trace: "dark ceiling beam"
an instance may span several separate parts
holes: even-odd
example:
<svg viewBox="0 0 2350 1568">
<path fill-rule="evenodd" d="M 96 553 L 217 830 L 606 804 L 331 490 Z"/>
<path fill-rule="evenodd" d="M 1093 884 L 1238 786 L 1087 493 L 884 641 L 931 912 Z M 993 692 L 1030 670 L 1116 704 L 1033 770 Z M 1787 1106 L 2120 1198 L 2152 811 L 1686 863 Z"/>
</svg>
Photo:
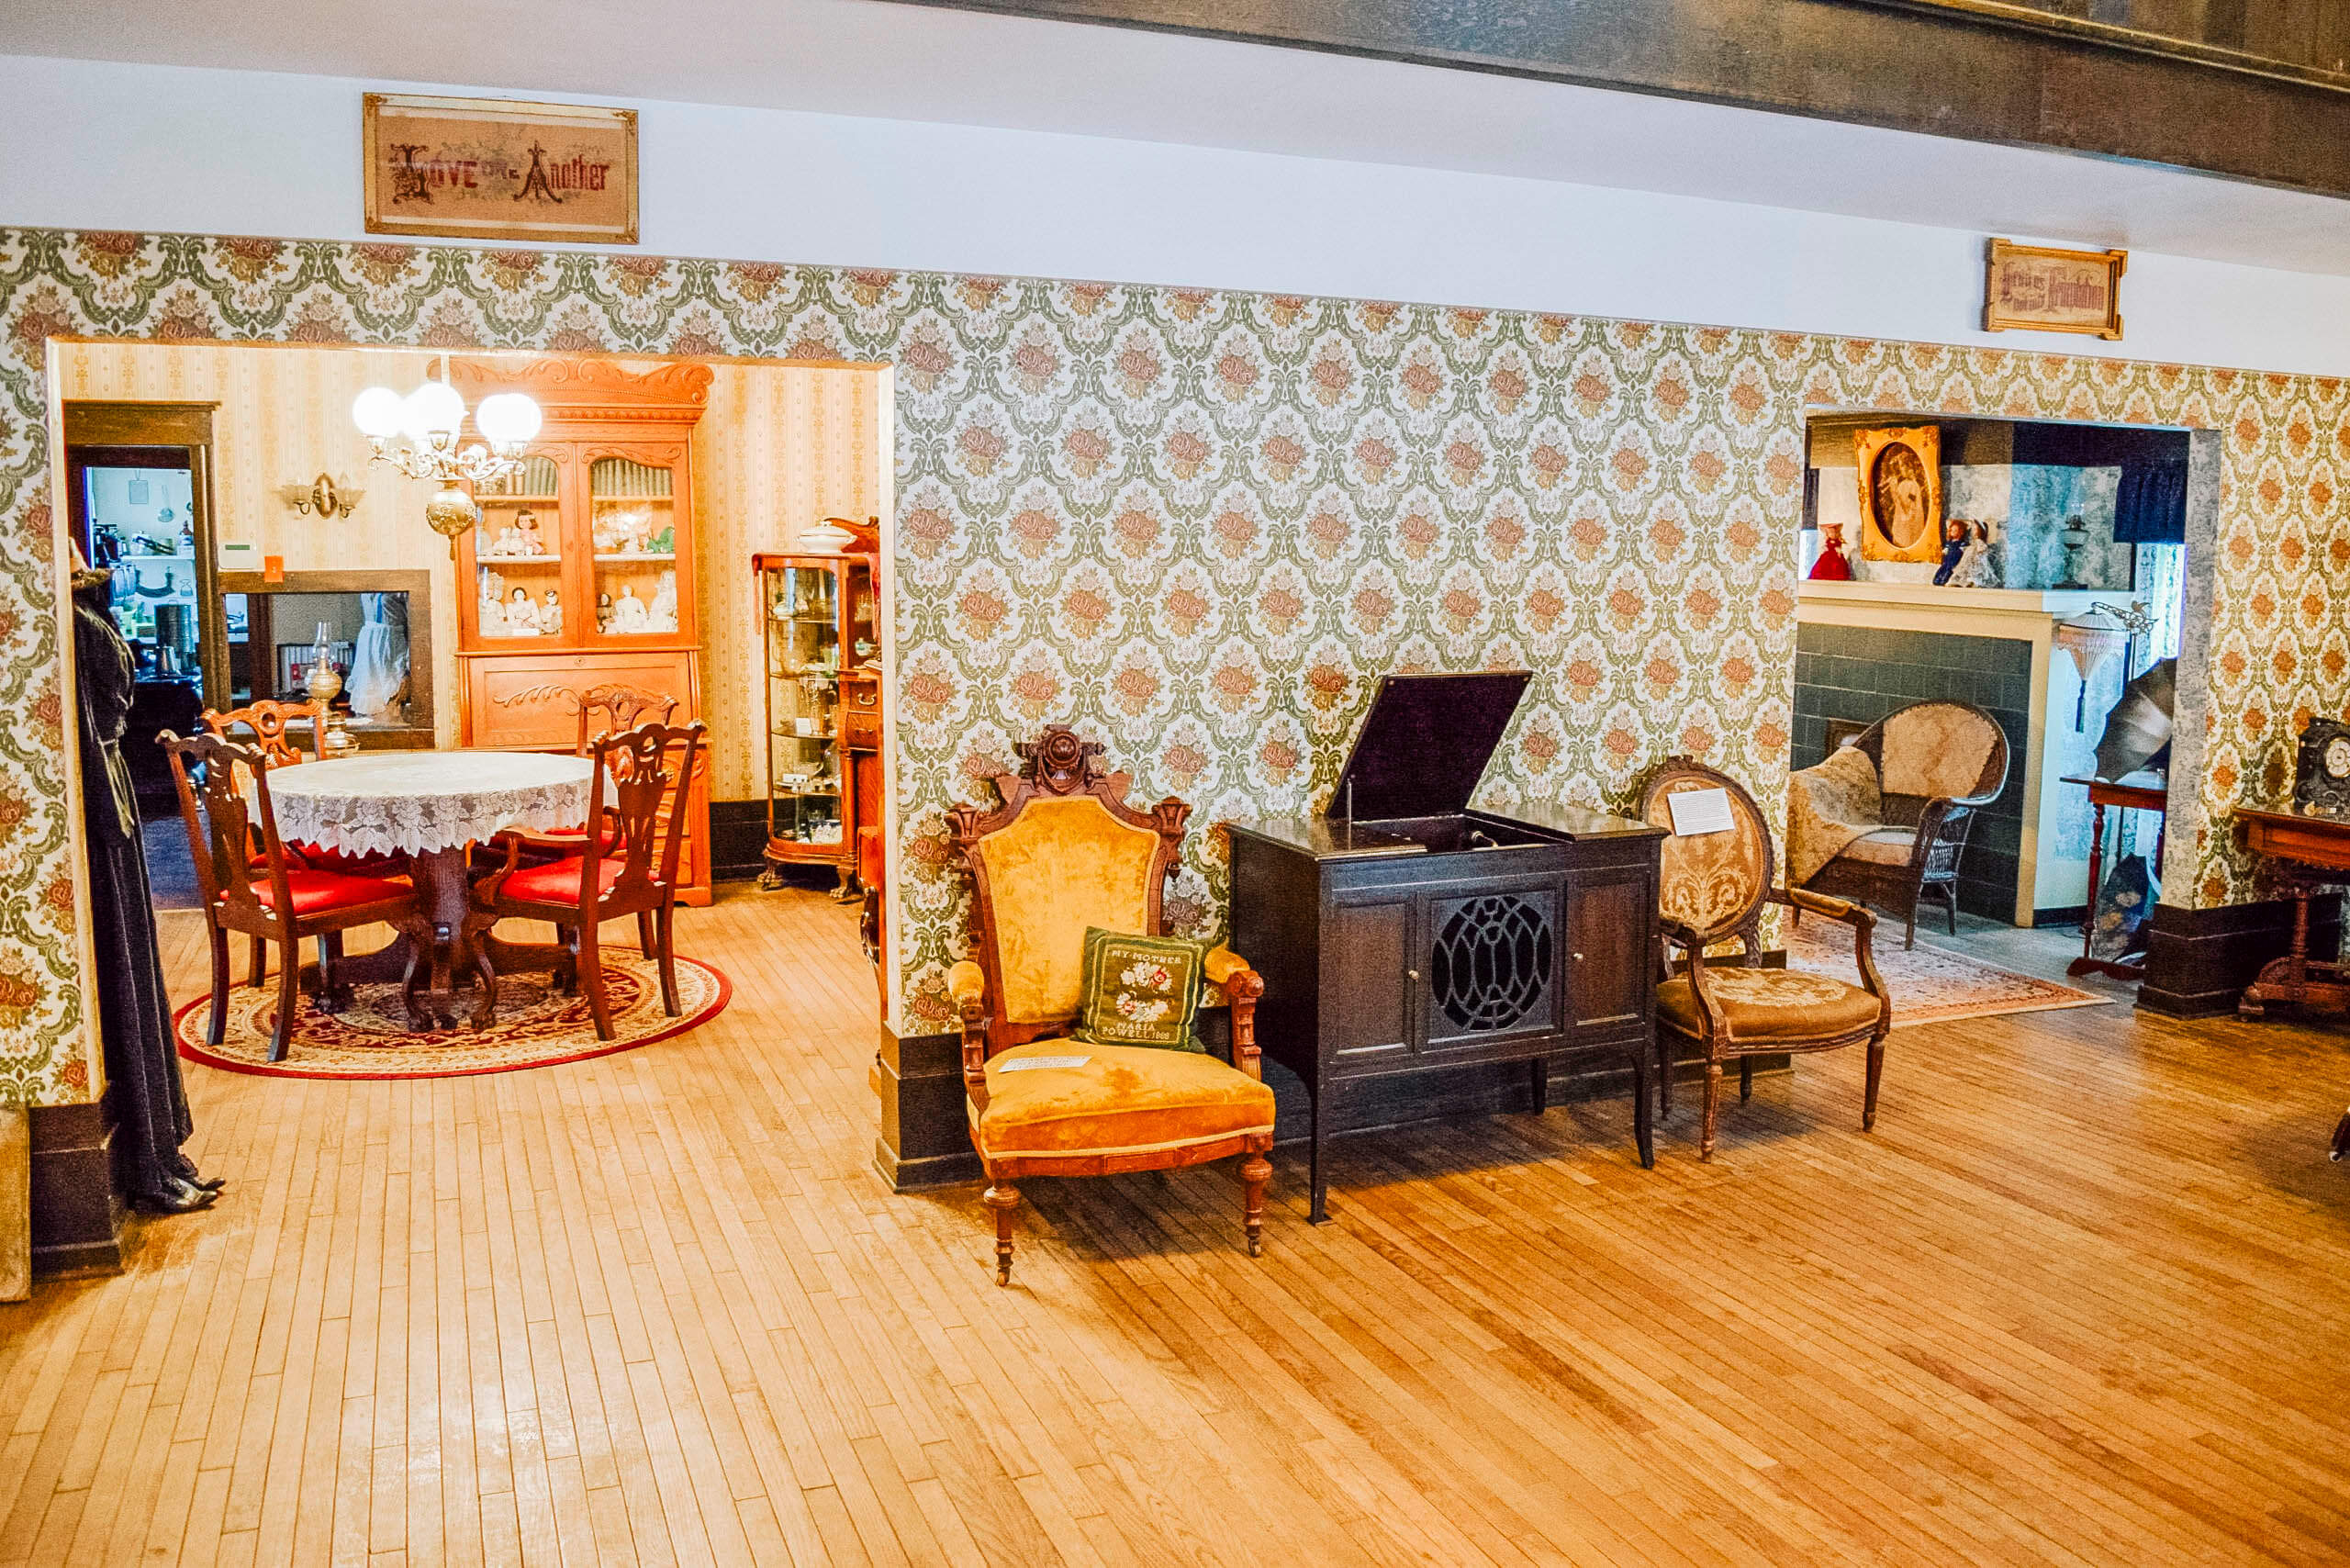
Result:
<svg viewBox="0 0 2350 1568">
<path fill-rule="evenodd" d="M 1630 91 L 1991 142 L 2144 162 L 2336 196 L 2350 196 L 2350 89 L 2339 75 L 1986 0 L 1559 0 L 1534 4 L 1463 0 L 911 0 L 948 8 L 1129 27 Z"/>
</svg>

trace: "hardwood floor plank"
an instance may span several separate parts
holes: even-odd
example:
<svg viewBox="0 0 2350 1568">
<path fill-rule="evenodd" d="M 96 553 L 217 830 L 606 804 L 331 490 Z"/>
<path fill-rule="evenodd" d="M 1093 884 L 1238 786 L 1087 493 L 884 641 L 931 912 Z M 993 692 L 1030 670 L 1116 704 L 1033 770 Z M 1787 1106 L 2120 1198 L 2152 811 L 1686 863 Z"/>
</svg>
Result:
<svg viewBox="0 0 2350 1568">
<path fill-rule="evenodd" d="M 678 920 L 681 945 L 729 971 L 736 998 L 716 1021 L 668 1042 L 554 1069 L 433 1081 L 301 1082 L 187 1069 L 202 1165 L 232 1180 L 215 1211 L 140 1223 L 124 1275 L 47 1283 L 0 1316 L 0 1563 L 697 1565 L 1380 1564 L 1380 1568 L 2211 1564 L 2314 1568 L 2350 1557 L 2350 1328 L 2339 1263 L 2350 1237 L 2350 1183 L 2321 1154 L 2346 1076 L 2339 1034 L 2285 1023 L 2176 1023 L 2102 1008 L 1897 1031 L 1877 1131 L 1859 1133 L 1859 1058 L 1810 1059 L 1725 1106 L 1718 1159 L 1695 1161 L 1689 1103 L 1661 1126 L 1658 1169 L 1637 1167 L 1621 1100 L 1338 1139 L 1330 1225 L 1304 1226 L 1303 1161 L 1279 1149 L 1264 1257 L 1244 1255 L 1230 1167 L 1027 1186 L 1013 1287 L 993 1285 L 990 1220 L 972 1186 L 896 1197 L 872 1178 L 871 992 L 848 913 L 815 893 L 729 890 Z M 164 916 L 168 974 L 183 995 L 203 980 L 198 922 Z"/>
</svg>

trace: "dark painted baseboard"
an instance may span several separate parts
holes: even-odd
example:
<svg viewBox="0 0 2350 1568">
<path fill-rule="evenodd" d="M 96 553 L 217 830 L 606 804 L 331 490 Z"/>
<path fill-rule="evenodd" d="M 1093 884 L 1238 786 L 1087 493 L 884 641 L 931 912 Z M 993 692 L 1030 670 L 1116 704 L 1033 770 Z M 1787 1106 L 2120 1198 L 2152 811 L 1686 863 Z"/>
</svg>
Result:
<svg viewBox="0 0 2350 1568">
<path fill-rule="evenodd" d="M 2150 923 L 2144 976 L 2137 1004 L 2149 1010 L 2184 1018 L 2232 1014 L 2243 991 L 2256 978 L 2262 966 L 2289 950 L 2294 907 L 2289 901 L 2268 901 L 2194 912 L 2157 903 Z M 2311 902 L 2311 952 L 2329 958 L 2338 950 L 2342 926 L 2341 898 L 2333 895 Z"/>
<path fill-rule="evenodd" d="M 764 850 L 767 841 L 767 807 L 763 800 L 711 801 L 709 806 L 712 879 L 719 882 L 756 879 L 764 868 Z"/>
<path fill-rule="evenodd" d="M 122 1226 L 125 1213 L 116 1194 L 112 1168 L 113 1117 L 109 1104 L 105 1102 L 31 1108 L 30 1129 L 32 1264 L 37 1276 L 118 1271 L 123 1265 Z"/>
</svg>

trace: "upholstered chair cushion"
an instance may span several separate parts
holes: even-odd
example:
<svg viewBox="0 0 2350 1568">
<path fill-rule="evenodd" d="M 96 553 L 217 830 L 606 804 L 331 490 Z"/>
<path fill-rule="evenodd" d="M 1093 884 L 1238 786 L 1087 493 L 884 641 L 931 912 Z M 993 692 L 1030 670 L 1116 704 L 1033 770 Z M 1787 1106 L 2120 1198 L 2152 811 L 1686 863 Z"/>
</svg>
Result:
<svg viewBox="0 0 2350 1568">
<path fill-rule="evenodd" d="M 1270 1133 L 1275 1118 L 1274 1097 L 1270 1088 L 1211 1055 L 1147 1047 L 1109 1046 L 1070 1039 L 1048 1039 L 1006 1049 L 990 1058 L 984 1070 L 989 1100 L 984 1111 L 970 1106 L 975 1143 L 984 1159 L 1042 1155 L 1126 1154 L 1180 1148 L 1247 1133 Z M 1013 1065 L 1025 1058 L 1084 1057 L 1081 1066 L 1022 1069 Z"/>
<path fill-rule="evenodd" d="M 1897 711 L 1883 722 L 1881 785 L 1886 794 L 1961 799 L 1972 796 L 2000 737 L 1996 725 L 1978 712 L 1953 704 L 1928 701 Z"/>
<path fill-rule="evenodd" d="M 412 890 L 407 879 L 346 876 L 333 871 L 289 868 L 286 877 L 294 917 L 301 918 L 402 896 Z M 275 885 L 265 878 L 251 883 L 253 896 L 265 908 L 275 908 Z"/>
<path fill-rule="evenodd" d="M 1709 966 L 1706 971 L 1708 991 L 1718 1016 L 1736 1038 L 1813 1039 L 1871 1028 L 1880 1015 L 1880 1001 L 1866 991 L 1830 977 L 1799 970 Z M 1702 1027 L 1692 983 L 1684 976 L 1660 984 L 1655 994 L 1659 1021 L 1692 1037 L 1700 1036 Z"/>
<path fill-rule="evenodd" d="M 1846 858 L 1875 864 L 1900 867 L 1908 865 L 1914 853 L 1916 829 L 1892 826 L 1873 831 L 1847 844 L 1841 852 Z"/>
<path fill-rule="evenodd" d="M 579 900 L 582 882 L 582 869 L 578 857 L 572 857 L 519 868 L 498 884 L 497 891 L 500 898 L 532 903 L 576 906 Z M 608 892 L 625 868 L 622 860 L 605 857 L 597 863 L 597 896 Z"/>
<path fill-rule="evenodd" d="M 1729 797 L 1733 826 L 1729 832 L 1666 837 L 1662 846 L 1660 911 L 1665 921 L 1705 935 L 1735 929 L 1763 895 L 1767 878 L 1768 839 L 1763 821 L 1734 794 Z M 1669 804 L 1672 794 L 1717 787 L 1698 778 L 1671 782 L 1650 805 L 1649 821 L 1670 830 L 1673 824 Z"/>
<path fill-rule="evenodd" d="M 1148 875 L 1159 840 L 1155 831 L 1122 823 L 1091 795 L 1059 799 L 1032 799 L 1012 824 L 985 837 L 970 851 L 987 875 L 1006 1020 L 1017 1024 L 1074 1019 L 1080 1012 L 1085 930 L 1092 926 L 1113 931 L 1143 931 L 1148 927 Z"/>
<path fill-rule="evenodd" d="M 1201 1051 L 1205 1048 L 1193 1031 L 1193 1023 L 1201 999 L 1203 945 L 1180 938 L 1149 936 L 1090 927 L 1085 933 L 1080 1014 L 1074 1036 L 1101 1044 Z"/>
</svg>

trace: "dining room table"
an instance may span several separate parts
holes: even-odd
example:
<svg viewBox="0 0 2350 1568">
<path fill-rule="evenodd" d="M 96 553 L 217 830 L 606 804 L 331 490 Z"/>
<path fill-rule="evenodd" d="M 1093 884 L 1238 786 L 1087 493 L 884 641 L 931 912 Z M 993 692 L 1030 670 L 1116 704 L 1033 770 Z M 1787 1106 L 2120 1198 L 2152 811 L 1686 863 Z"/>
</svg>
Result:
<svg viewBox="0 0 2350 1568">
<path fill-rule="evenodd" d="M 495 1018 L 499 974 L 556 966 L 561 948 L 498 941 L 491 929 L 497 917 L 473 904 L 467 875 L 471 848 L 507 830 L 544 833 L 576 827 L 588 819 L 593 762 L 573 755 L 470 749 L 374 752 L 268 769 L 267 782 L 282 842 L 322 846 L 352 857 L 405 855 L 418 898 L 413 913 L 395 923 L 397 937 L 381 950 L 337 958 L 307 988 L 321 1012 L 346 1006 L 353 984 L 398 982 L 412 1031 L 452 1026 L 462 1013 L 478 1029 Z"/>
</svg>

